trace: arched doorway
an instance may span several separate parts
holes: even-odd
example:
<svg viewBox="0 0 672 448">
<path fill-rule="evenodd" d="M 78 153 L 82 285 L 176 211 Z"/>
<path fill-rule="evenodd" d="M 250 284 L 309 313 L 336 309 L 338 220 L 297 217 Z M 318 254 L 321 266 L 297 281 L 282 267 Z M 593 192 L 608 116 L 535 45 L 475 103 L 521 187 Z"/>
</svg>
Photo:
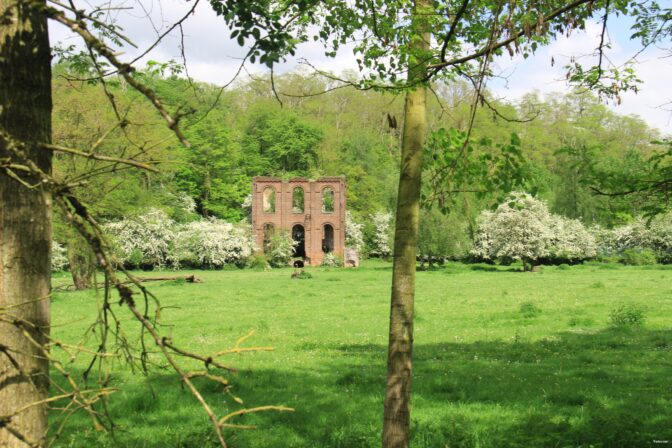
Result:
<svg viewBox="0 0 672 448">
<path fill-rule="evenodd" d="M 334 248 L 334 231 L 333 226 L 329 224 L 325 224 L 323 228 L 322 251 L 325 253 L 329 253 L 333 252 Z"/>
<path fill-rule="evenodd" d="M 298 257 L 305 258 L 306 254 L 305 249 L 305 230 L 303 226 L 299 224 L 297 224 L 292 227 L 292 239 L 297 243 L 294 249 L 293 257 Z"/>
</svg>

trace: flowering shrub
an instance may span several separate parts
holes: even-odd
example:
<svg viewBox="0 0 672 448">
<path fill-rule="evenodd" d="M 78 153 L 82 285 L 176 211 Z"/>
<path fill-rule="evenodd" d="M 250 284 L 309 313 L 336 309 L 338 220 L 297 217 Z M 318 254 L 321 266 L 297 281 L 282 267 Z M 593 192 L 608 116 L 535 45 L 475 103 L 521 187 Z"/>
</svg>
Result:
<svg viewBox="0 0 672 448">
<path fill-rule="evenodd" d="M 106 224 L 104 228 L 112 237 L 117 257 L 124 263 L 134 267 L 145 265 L 161 268 L 167 264 L 176 262 L 174 255 L 175 227 L 175 222 L 162 210 L 151 208 L 144 214 L 128 218 L 121 221 Z"/>
<path fill-rule="evenodd" d="M 553 235 L 551 239 L 550 258 L 556 261 L 567 261 L 571 262 L 589 259 L 597 256 L 597 244 L 594 236 L 585 227 L 580 221 L 566 218 L 556 215 L 552 215 L 551 220 L 551 231 Z"/>
<path fill-rule="evenodd" d="M 218 219 L 200 220 L 181 225 L 172 220 L 161 210 L 151 209 L 144 214 L 105 225 L 105 229 L 112 237 L 117 257 L 126 265 L 134 267 L 141 266 L 159 268 L 169 265 L 177 269 L 182 263 L 193 267 L 216 268 L 229 264 L 242 266 L 254 251 L 254 240 L 250 227 L 243 225 L 234 225 Z"/>
<path fill-rule="evenodd" d="M 290 260 L 294 254 L 294 250 L 297 244 L 292 238 L 290 233 L 286 231 L 277 231 L 271 238 L 266 255 L 268 262 L 271 267 L 281 267 L 288 266 Z"/>
<path fill-rule="evenodd" d="M 51 272 L 59 272 L 64 270 L 69 263 L 67 256 L 67 249 L 62 245 L 56 241 L 52 241 L 51 260 Z"/>
<path fill-rule="evenodd" d="M 191 215 L 196 213 L 196 203 L 194 199 L 190 196 L 184 193 L 178 195 L 179 205 L 180 210 L 186 214 Z"/>
<path fill-rule="evenodd" d="M 586 229 L 580 221 L 569 219 L 550 213 L 545 203 L 526 193 L 514 192 L 493 212 L 487 211 L 482 212 L 478 219 L 478 229 L 475 239 L 472 255 L 485 260 L 520 260 L 527 266 L 542 259 L 552 260 L 556 262 L 567 261 L 577 261 L 595 257 L 597 253 L 597 246 L 594 235 Z"/>
<path fill-rule="evenodd" d="M 653 252 L 659 262 L 668 263 L 672 262 L 672 212 L 656 216 L 648 223 L 642 218 L 636 218 L 632 223 L 612 229 L 604 229 L 596 226 L 590 230 L 597 240 L 598 252 L 603 256 L 620 256 L 622 260 L 626 261 L 623 257 L 627 252 L 628 256 L 645 251 Z"/>
<path fill-rule="evenodd" d="M 668 263 L 672 263 L 672 211 L 665 214 L 656 216 L 651 222 L 647 232 L 649 248 L 655 252 L 659 262 Z"/>
<path fill-rule="evenodd" d="M 391 227 L 392 215 L 388 212 L 379 211 L 371 216 L 371 221 L 373 228 L 370 242 L 369 253 L 374 256 L 385 257 L 389 256 L 392 252 L 390 244 L 391 234 Z"/>
<path fill-rule="evenodd" d="M 550 249 L 553 238 L 551 227 L 552 218 L 545 204 L 526 193 L 514 192 L 493 212 L 483 211 L 478 219 L 478 229 L 472 254 L 480 258 L 487 259 L 522 260 L 526 265 L 550 254 Z"/>
<path fill-rule="evenodd" d="M 364 245 L 363 229 L 363 225 L 355 222 L 350 212 L 346 210 L 345 227 L 345 243 L 347 247 L 355 248 L 359 253 Z"/>
<path fill-rule="evenodd" d="M 649 233 L 646 224 L 642 218 L 637 218 L 629 224 L 615 228 L 612 232 L 613 237 L 613 245 L 619 253 L 629 249 L 648 247 L 650 242 Z"/>
<path fill-rule="evenodd" d="M 343 266 L 343 262 L 341 258 L 337 256 L 332 253 L 327 253 L 324 257 L 321 266 L 330 267 L 341 267 Z"/>
<path fill-rule="evenodd" d="M 181 263 L 186 263 L 193 266 L 212 268 L 218 268 L 228 264 L 234 264 L 238 266 L 243 266 L 254 251 L 255 241 L 249 226 L 239 225 L 237 226 L 215 218 L 206 220 L 192 222 L 183 226 L 177 231 L 175 239 L 175 252 L 173 256 L 174 264 Z"/>
<path fill-rule="evenodd" d="M 610 257 L 615 256 L 618 252 L 617 242 L 614 236 L 614 230 L 605 228 L 598 225 L 596 225 L 588 229 L 593 236 L 596 242 L 597 254 L 602 257 Z"/>
</svg>

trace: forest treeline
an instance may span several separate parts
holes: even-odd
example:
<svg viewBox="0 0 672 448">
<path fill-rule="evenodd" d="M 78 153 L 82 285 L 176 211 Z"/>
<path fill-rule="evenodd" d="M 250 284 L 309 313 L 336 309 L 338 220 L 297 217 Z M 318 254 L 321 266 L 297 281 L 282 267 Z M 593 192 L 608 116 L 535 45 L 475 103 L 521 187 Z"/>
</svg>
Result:
<svg viewBox="0 0 672 448">
<path fill-rule="evenodd" d="M 192 147 L 182 147 L 148 104 L 120 78 L 108 78 L 106 82 L 82 79 L 82 70 L 73 63 L 54 66 L 54 144 L 112 157 L 130 157 L 157 168 L 157 172 L 134 169 L 108 161 L 56 153 L 54 173 L 68 180 L 103 221 L 113 221 L 154 208 L 163 209 L 176 222 L 192 220 L 184 211 L 184 198 L 193 198 L 198 215 L 237 222 L 247 217 L 242 205 L 250 193 L 252 176 L 311 177 L 342 175 L 347 179 L 347 205 L 356 220 L 364 221 L 377 212 L 394 210 L 398 175 L 403 95 L 341 88 L 318 94 L 335 86 L 332 80 L 300 71 L 274 77 L 275 93 L 268 77 L 243 79 L 224 90 L 212 85 L 190 81 L 164 64 L 149 64 L 146 70 L 134 74 L 155 90 L 166 106 L 181 116 L 180 126 Z M 470 120 L 474 92 L 466 83 L 434 84 L 429 106 L 430 136 L 423 197 L 426 205 L 423 221 L 448 233 L 455 248 L 465 251 L 474 235 L 476 219 L 481 210 L 492 207 L 511 190 L 524 190 L 546 201 L 553 213 L 606 227 L 624 224 L 647 211 L 648 204 L 638 196 L 623 195 L 611 196 L 596 194 L 596 177 L 625 175 L 645 170 L 651 156 L 661 149 L 654 143 L 661 135 L 638 117 L 618 115 L 591 93 L 556 94 L 543 96 L 532 91 L 516 103 L 499 100 L 486 93 L 476 108 L 470 145 L 462 145 Z M 75 234 L 56 222 L 56 240 L 71 241 Z M 438 174 L 452 170 L 452 181 Z"/>
</svg>

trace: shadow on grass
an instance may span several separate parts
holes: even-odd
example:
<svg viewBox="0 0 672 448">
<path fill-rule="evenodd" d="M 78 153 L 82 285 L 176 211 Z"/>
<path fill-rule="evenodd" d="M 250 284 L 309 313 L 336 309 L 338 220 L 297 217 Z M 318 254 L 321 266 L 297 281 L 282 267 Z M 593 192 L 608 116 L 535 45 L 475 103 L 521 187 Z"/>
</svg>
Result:
<svg viewBox="0 0 672 448">
<path fill-rule="evenodd" d="M 563 333 L 551 339 L 528 343 L 520 340 L 469 343 L 417 344 L 414 356 L 412 447 L 626 447 L 655 446 L 654 441 L 672 441 L 672 393 L 668 376 L 672 370 L 672 331 L 609 329 L 595 334 Z M 236 394 L 244 398 L 247 406 L 280 404 L 296 407 L 295 413 L 271 413 L 243 416 L 236 423 L 258 425 L 257 431 L 228 433 L 231 447 L 379 447 L 385 368 L 386 347 L 378 345 L 341 345 L 330 347 L 308 347 L 304 350 L 327 352 L 331 361 L 318 369 L 304 369 L 289 362 L 287 368 L 243 371 L 233 379 Z M 154 392 L 140 384 L 132 384 L 113 406 L 113 412 L 121 415 L 127 433 L 122 433 L 117 442 L 99 442 L 97 446 L 167 446 L 196 447 L 215 446 L 204 414 L 188 393 L 179 389 L 174 378 L 161 375 L 153 378 Z M 201 383 L 203 394 L 221 410 L 226 397 L 219 386 Z M 83 438 L 71 446 L 90 446 Z M 76 421 L 74 431 L 80 430 L 86 422 Z"/>
</svg>

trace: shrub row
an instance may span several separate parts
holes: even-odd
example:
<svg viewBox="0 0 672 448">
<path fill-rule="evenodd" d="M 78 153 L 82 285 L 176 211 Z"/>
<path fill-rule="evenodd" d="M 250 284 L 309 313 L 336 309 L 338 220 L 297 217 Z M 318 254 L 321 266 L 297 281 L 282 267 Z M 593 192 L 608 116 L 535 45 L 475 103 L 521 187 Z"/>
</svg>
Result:
<svg viewBox="0 0 672 448">
<path fill-rule="evenodd" d="M 572 263 L 593 258 L 597 255 L 597 246 L 595 238 L 580 221 L 569 219 L 550 213 L 545 203 L 526 193 L 514 192 L 493 212 L 483 210 L 478 219 L 478 227 L 471 255 L 480 260 L 496 260 L 506 262 L 517 260 L 527 265 L 544 261 L 555 263 Z"/>
<path fill-rule="evenodd" d="M 235 225 L 218 219 L 205 219 L 184 224 L 179 224 L 172 220 L 162 210 L 150 209 L 146 213 L 116 222 L 105 224 L 104 229 L 109 235 L 113 251 L 117 259 L 130 268 L 194 267 L 201 268 L 220 268 L 226 265 L 244 266 L 255 251 L 255 241 L 249 225 L 239 224 Z"/>
<path fill-rule="evenodd" d="M 598 227 L 591 229 L 597 241 L 599 255 L 606 260 L 617 260 L 625 264 L 630 264 L 634 265 L 660 263 L 672 263 L 672 212 L 659 215 L 648 221 L 641 218 L 635 219 L 632 223 L 612 229 L 605 229 Z"/>
<path fill-rule="evenodd" d="M 627 225 L 612 229 L 607 229 L 597 226 L 588 229 L 579 221 L 550 213 L 546 204 L 526 193 L 514 192 L 493 212 L 483 210 L 478 219 L 478 226 L 471 255 L 477 260 L 508 262 L 516 260 L 526 263 L 549 263 L 554 264 L 579 262 L 590 259 L 599 258 L 605 261 L 615 261 L 634 265 L 672 262 L 672 212 L 658 216 L 649 221 L 639 218 Z"/>
</svg>

